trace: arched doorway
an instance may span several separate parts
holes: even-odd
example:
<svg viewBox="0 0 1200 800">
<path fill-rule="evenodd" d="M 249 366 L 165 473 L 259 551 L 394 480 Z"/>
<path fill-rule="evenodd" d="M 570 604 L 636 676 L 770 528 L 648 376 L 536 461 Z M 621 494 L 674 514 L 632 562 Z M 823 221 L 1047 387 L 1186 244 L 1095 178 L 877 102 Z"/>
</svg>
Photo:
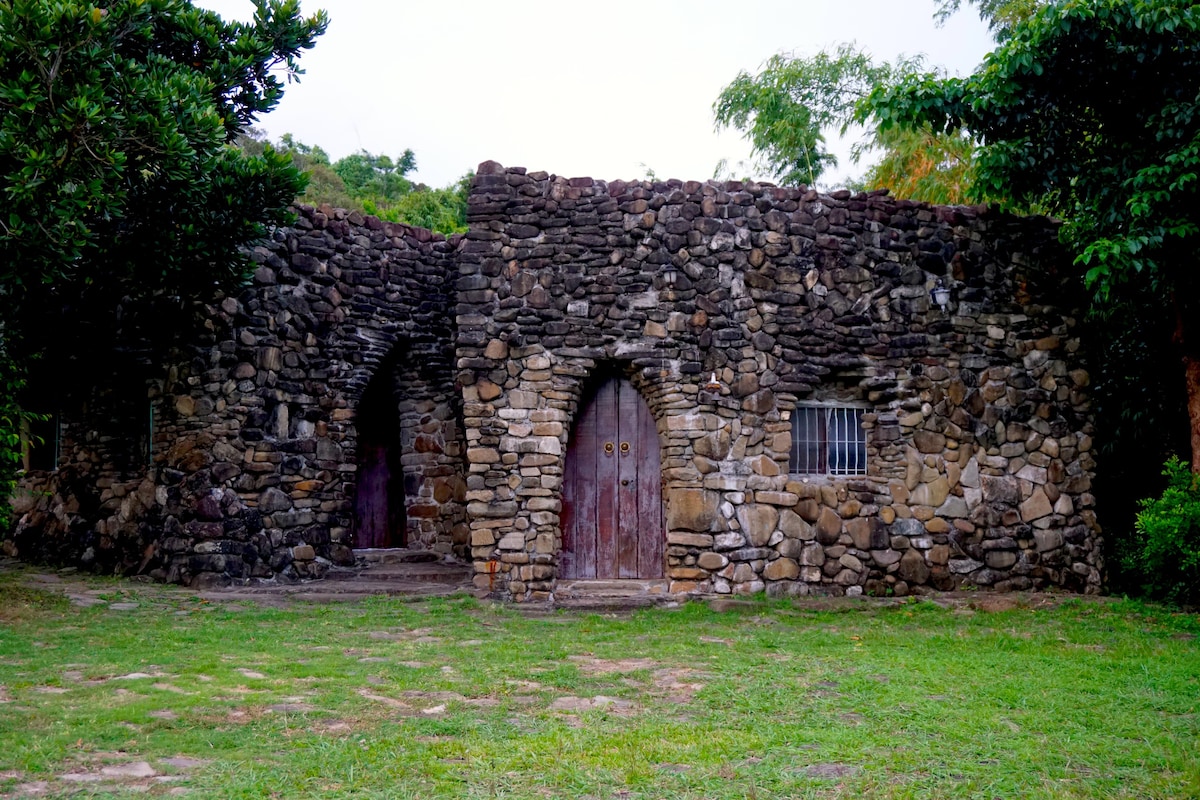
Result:
<svg viewBox="0 0 1200 800">
<path fill-rule="evenodd" d="M 357 470 L 354 506 L 354 547 L 359 548 L 404 548 L 448 554 L 465 554 L 467 538 L 464 506 L 465 484 L 461 469 L 462 435 L 451 367 L 453 350 L 442 343 L 398 343 L 379 365 L 360 398 L 355 415 L 357 442 Z"/>
<path fill-rule="evenodd" d="M 383 373 L 371 381 L 361 399 L 356 417 L 358 430 L 357 487 L 355 498 L 355 548 L 385 548 L 405 546 L 407 542 L 406 493 L 404 486 L 399 416 L 388 373 Z"/>
<path fill-rule="evenodd" d="M 660 447 L 653 417 L 648 405 L 628 380 L 615 375 L 599 381 L 592 391 L 585 394 L 569 444 L 565 465 L 563 495 L 563 547 L 560 560 L 560 577 L 568 579 L 650 579 L 663 577 L 665 538 L 663 520 Z"/>
</svg>

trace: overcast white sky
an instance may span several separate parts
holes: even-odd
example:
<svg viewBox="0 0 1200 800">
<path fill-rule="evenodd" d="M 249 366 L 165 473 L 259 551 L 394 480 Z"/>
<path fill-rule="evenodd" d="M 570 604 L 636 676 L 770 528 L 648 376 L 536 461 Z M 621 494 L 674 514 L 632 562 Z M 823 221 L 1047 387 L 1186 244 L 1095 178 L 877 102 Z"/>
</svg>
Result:
<svg viewBox="0 0 1200 800">
<path fill-rule="evenodd" d="M 609 0 L 586 3 L 563 0 L 303 0 L 305 13 L 324 7 L 332 17 L 328 32 L 300 60 L 307 73 L 287 90 L 280 106 L 258 123 L 274 138 L 288 131 L 305 143 L 321 145 L 335 159 L 362 148 L 395 156 L 408 147 L 417 153 L 417 179 L 433 186 L 444 186 L 485 160 L 565 175 L 611 179 L 644 177 L 648 166 L 661 178 L 708 179 L 722 157 L 732 165 L 748 158 L 749 147 L 736 132 L 714 133 L 711 106 L 720 90 L 743 69 L 755 72 L 766 58 L 779 51 L 807 54 L 851 40 L 881 59 L 923 53 L 952 73 L 968 74 L 993 46 L 984 25 L 969 6 L 939 29 L 932 20 L 934 0 L 723 0 Z M 253 6 L 250 0 L 197 0 L 227 18 L 251 18 Z M 841 165 L 824 183 L 863 172 L 841 154 Z"/>
</svg>

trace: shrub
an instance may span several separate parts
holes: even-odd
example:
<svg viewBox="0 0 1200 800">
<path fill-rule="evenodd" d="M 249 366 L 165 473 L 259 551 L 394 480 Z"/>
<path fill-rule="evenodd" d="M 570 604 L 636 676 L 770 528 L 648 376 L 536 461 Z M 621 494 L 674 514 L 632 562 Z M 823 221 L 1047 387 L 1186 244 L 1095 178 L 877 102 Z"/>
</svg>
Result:
<svg viewBox="0 0 1200 800">
<path fill-rule="evenodd" d="M 1128 568 L 1141 574 L 1144 585 L 1149 596 L 1185 604 L 1200 604 L 1200 483 L 1187 464 L 1173 455 L 1165 464 L 1163 474 L 1167 479 L 1167 485 L 1161 497 L 1142 500 L 1135 526 L 1136 532 L 1126 558 Z"/>
</svg>

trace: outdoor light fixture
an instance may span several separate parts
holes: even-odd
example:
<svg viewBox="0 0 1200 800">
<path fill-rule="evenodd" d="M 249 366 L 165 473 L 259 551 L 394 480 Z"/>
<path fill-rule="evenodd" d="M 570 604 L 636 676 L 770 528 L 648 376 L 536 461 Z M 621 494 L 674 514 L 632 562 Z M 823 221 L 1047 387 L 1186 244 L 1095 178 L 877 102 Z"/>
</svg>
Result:
<svg viewBox="0 0 1200 800">
<path fill-rule="evenodd" d="M 673 264 L 669 264 L 664 267 L 661 273 L 664 286 L 668 289 L 673 290 L 677 285 L 680 273 L 677 267 Z"/>
<path fill-rule="evenodd" d="M 722 384 L 718 379 L 715 372 L 711 372 L 709 381 L 704 387 L 706 391 L 713 392 L 720 392 L 722 388 Z"/>
<path fill-rule="evenodd" d="M 934 303 L 939 306 L 942 312 L 946 313 L 948 310 L 951 294 L 949 287 L 945 286 L 942 277 L 936 279 L 934 286 L 930 292 L 931 297 Z"/>
</svg>

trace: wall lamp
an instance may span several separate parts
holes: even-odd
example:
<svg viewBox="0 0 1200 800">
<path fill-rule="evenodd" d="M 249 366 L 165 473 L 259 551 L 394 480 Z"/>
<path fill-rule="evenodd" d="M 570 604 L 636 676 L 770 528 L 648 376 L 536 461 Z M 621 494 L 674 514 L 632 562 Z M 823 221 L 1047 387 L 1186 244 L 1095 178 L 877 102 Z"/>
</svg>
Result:
<svg viewBox="0 0 1200 800">
<path fill-rule="evenodd" d="M 930 291 L 931 299 L 941 310 L 944 313 L 948 312 L 951 296 L 951 292 L 950 288 L 946 286 L 942 278 L 940 277 L 936 279 L 933 287 Z"/>
</svg>

